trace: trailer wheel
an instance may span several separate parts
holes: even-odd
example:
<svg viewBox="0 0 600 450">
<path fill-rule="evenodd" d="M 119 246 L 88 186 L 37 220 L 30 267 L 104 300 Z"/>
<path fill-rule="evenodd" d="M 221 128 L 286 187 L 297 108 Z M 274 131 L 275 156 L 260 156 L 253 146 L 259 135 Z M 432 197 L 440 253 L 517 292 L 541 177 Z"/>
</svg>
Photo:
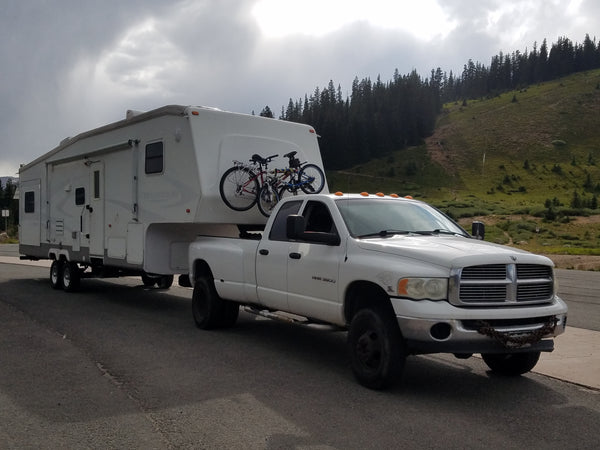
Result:
<svg viewBox="0 0 600 450">
<path fill-rule="evenodd" d="M 516 353 L 500 354 L 482 354 L 482 358 L 486 364 L 493 372 L 507 376 L 518 376 L 528 372 L 534 368 L 540 357 L 540 351 L 535 352 Z"/>
<path fill-rule="evenodd" d="M 151 287 L 157 284 L 158 280 L 158 277 L 149 275 L 145 272 L 143 272 L 141 276 L 142 281 L 144 285 L 144 286 Z"/>
<path fill-rule="evenodd" d="M 62 282 L 63 262 L 60 260 L 53 260 L 50 269 L 50 276 L 49 276 L 51 287 L 54 289 L 62 289 Z"/>
<path fill-rule="evenodd" d="M 371 389 L 384 389 L 390 387 L 400 379 L 406 356 L 403 347 L 403 340 L 399 328 L 392 315 L 383 308 L 379 307 L 370 307 L 359 311 L 354 317 L 350 325 L 347 340 L 352 369 L 355 377 L 360 384 Z"/>
<path fill-rule="evenodd" d="M 164 276 L 160 276 L 158 280 L 157 285 L 159 289 L 168 289 L 172 286 L 174 278 L 173 275 L 162 275 Z"/>
<path fill-rule="evenodd" d="M 80 271 L 77 263 L 73 262 L 64 262 L 62 270 L 62 285 L 63 289 L 67 292 L 74 292 L 79 288 L 80 284 Z"/>
<path fill-rule="evenodd" d="M 237 319 L 239 312 L 239 308 L 237 304 L 220 298 L 214 286 L 213 280 L 205 276 L 197 279 L 194 287 L 192 299 L 192 310 L 195 323 L 198 328 L 205 329 L 213 329 L 233 326 Z"/>
</svg>

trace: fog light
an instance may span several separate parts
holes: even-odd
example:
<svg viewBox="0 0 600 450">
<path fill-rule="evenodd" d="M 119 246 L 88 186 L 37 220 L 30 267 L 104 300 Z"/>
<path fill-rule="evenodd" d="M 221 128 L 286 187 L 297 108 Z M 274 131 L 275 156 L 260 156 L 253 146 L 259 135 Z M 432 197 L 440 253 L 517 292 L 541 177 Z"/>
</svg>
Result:
<svg viewBox="0 0 600 450">
<path fill-rule="evenodd" d="M 437 323 L 430 328 L 430 333 L 433 338 L 437 340 L 443 340 L 448 339 L 450 335 L 452 330 L 451 326 L 447 323 Z"/>
</svg>

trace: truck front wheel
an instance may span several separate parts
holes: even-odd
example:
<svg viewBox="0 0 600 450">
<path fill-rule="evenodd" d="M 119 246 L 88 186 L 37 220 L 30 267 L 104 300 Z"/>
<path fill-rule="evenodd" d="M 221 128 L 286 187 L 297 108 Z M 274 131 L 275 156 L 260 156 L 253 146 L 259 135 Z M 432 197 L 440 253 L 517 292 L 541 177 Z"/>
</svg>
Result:
<svg viewBox="0 0 600 450">
<path fill-rule="evenodd" d="M 398 326 L 392 314 L 387 312 L 382 308 L 367 308 L 359 311 L 354 317 L 351 323 L 347 340 L 353 373 L 358 382 L 369 389 L 383 389 L 392 386 L 400 377 L 406 357 L 403 344 L 403 340 Z"/>
<path fill-rule="evenodd" d="M 237 303 L 221 299 L 216 291 L 212 280 L 207 277 L 201 277 L 196 280 L 193 292 L 192 303 L 192 308 L 194 320 L 197 326 L 202 329 L 210 329 L 230 327 L 234 325 L 237 320 L 239 312 L 239 307 Z"/>
<path fill-rule="evenodd" d="M 515 353 L 499 354 L 482 354 L 482 357 L 487 366 L 494 372 L 508 376 L 517 376 L 529 372 L 537 363 L 540 357 L 540 351 L 536 352 Z"/>
</svg>

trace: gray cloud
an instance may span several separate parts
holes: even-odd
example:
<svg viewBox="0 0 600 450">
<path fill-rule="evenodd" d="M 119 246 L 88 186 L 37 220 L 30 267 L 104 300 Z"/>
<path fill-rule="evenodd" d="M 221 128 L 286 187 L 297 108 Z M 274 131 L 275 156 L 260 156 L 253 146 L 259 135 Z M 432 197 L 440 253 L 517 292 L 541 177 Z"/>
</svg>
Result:
<svg viewBox="0 0 600 450">
<path fill-rule="evenodd" d="M 586 34 L 599 29 L 600 5 L 594 0 L 582 0 L 578 12 L 569 10 L 567 0 L 538 1 L 460 0 L 439 3 L 456 26 L 446 37 L 423 40 L 398 29 L 377 28 L 365 21 L 350 23 L 337 30 L 319 37 L 297 34 L 275 39 L 263 36 L 251 13 L 256 0 L 184 0 L 169 2 L 161 0 L 106 0 L 102 2 L 79 0 L 36 1 L 8 0 L 3 3 L 0 30 L 0 176 L 16 172 L 19 163 L 25 163 L 54 147 L 62 138 L 124 117 L 126 109 L 148 109 L 171 103 L 208 105 L 241 112 L 259 111 L 267 104 L 277 115 L 290 97 L 295 100 L 333 80 L 348 95 L 354 76 L 391 79 L 396 68 L 403 74 L 415 69 L 425 78 L 436 66 L 459 74 L 468 58 L 488 64 L 491 57 L 499 52 L 521 51 L 546 37 L 551 43 L 562 35 L 580 43 Z"/>
</svg>

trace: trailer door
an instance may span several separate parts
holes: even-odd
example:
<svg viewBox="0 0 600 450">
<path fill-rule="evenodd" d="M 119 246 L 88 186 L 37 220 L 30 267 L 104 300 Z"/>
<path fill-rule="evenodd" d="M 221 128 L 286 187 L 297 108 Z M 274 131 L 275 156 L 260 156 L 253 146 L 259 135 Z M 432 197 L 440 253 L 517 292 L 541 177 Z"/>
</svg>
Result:
<svg viewBox="0 0 600 450">
<path fill-rule="evenodd" d="M 40 179 L 33 180 L 21 182 L 20 187 L 20 211 L 19 240 L 22 245 L 27 245 L 40 246 L 41 222 Z"/>
<path fill-rule="evenodd" d="M 104 257 L 104 168 L 103 161 L 95 161 L 90 164 L 90 180 L 91 194 L 88 205 L 86 205 L 89 218 L 89 245 L 90 256 L 97 256 Z"/>
</svg>

